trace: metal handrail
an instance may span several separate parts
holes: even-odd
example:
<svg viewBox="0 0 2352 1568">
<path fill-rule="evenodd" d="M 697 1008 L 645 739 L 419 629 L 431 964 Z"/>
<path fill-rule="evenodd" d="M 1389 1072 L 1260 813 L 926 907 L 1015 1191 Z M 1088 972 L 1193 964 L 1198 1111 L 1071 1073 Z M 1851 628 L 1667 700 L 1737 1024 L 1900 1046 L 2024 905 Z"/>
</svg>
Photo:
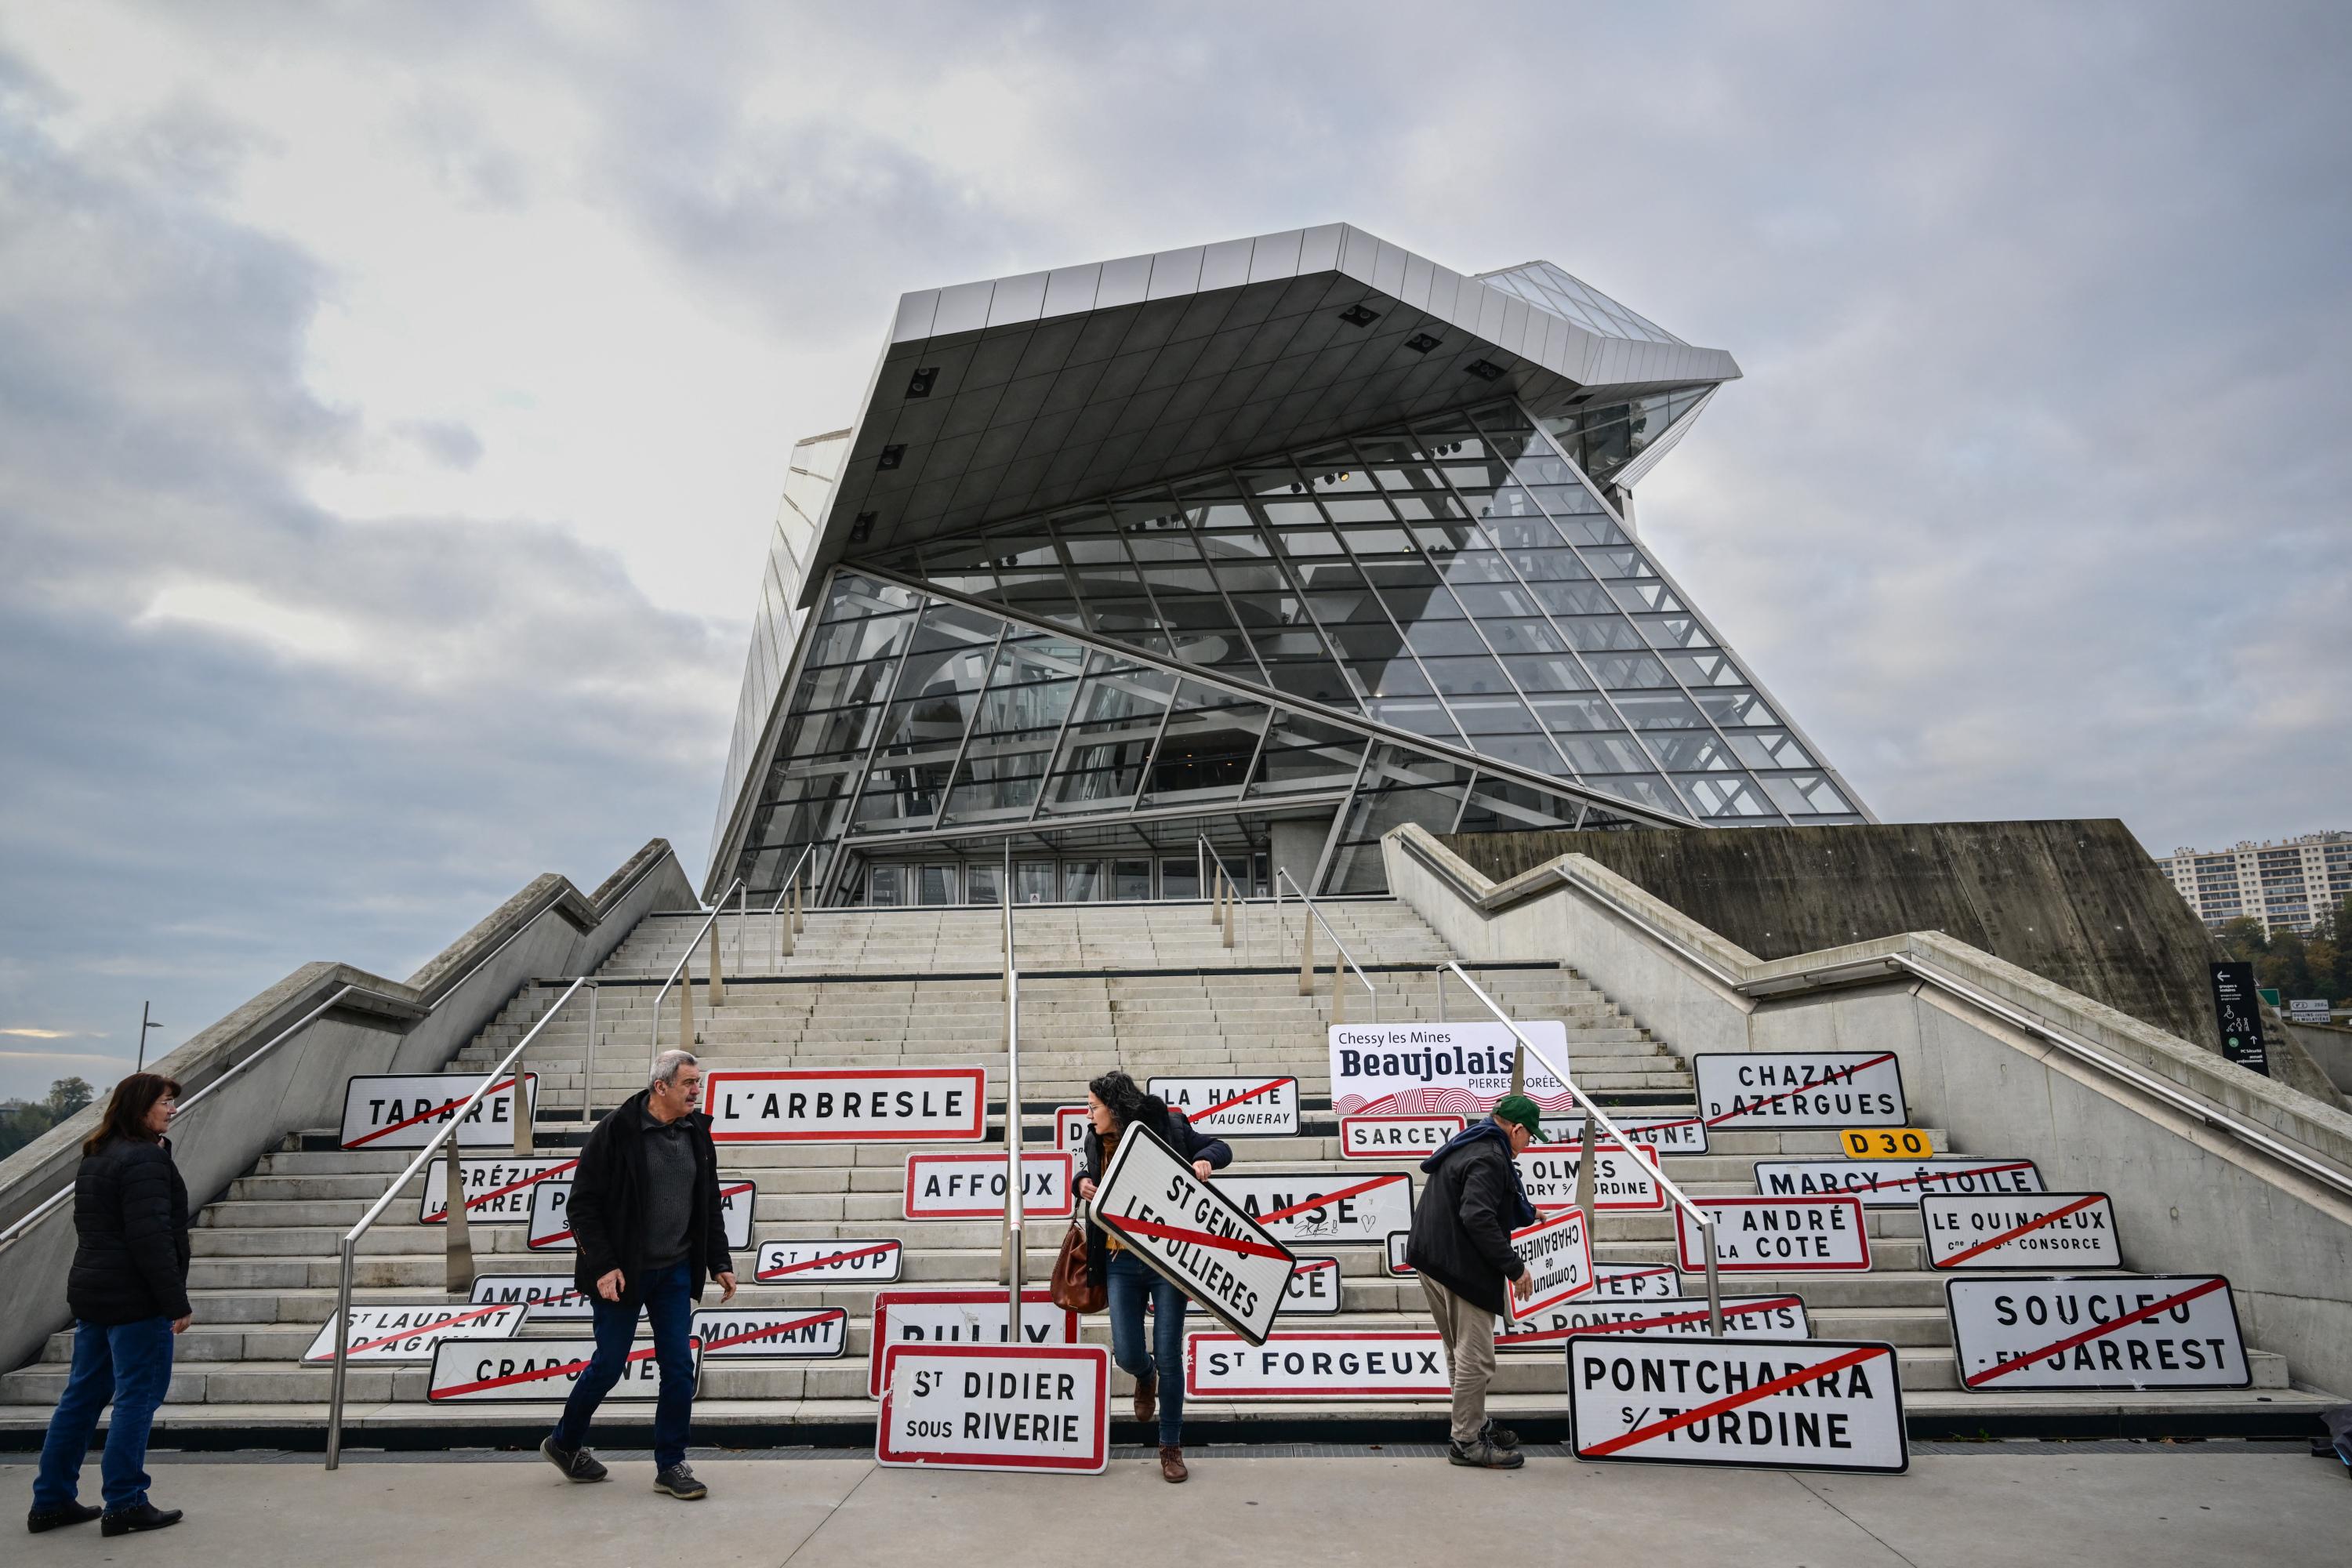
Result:
<svg viewBox="0 0 2352 1568">
<path fill-rule="evenodd" d="M 1378 992 L 1361 967 L 1348 952 L 1331 925 L 1285 868 L 1276 867 L 1275 873 L 1274 887 L 1276 904 L 1280 906 L 1282 884 L 1286 880 L 1307 912 L 1330 939 L 1339 959 L 1348 968 L 1352 969 L 1368 992 L 1372 1022 L 1378 1023 Z M 1335 966 L 1334 988 L 1336 995 L 1342 981 Z"/>
<path fill-rule="evenodd" d="M 1766 997 L 1866 980 L 1874 972 L 1903 972 L 1997 1017 L 2066 1054 L 2286 1164 L 2347 1196 L 2352 1196 L 2352 1176 L 2215 1108 L 2193 1093 L 2118 1060 L 2054 1026 L 1907 953 L 1886 954 L 1794 975 L 1749 980 L 1736 975 L 1600 887 L 1559 866 L 1554 869 L 1563 881 L 1593 899 L 1728 990 L 1747 997 Z"/>
<path fill-rule="evenodd" d="M 1022 1100 L 1019 1066 L 1019 976 L 1015 949 L 1013 905 L 1010 896 L 1008 844 L 1006 896 L 1002 905 L 1007 1055 L 1005 1133 L 1007 1184 L 1004 1215 L 1004 1267 L 1007 1277 L 1010 1343 L 1022 1345 L 1022 1292 L 1025 1279 L 1025 1262 Z"/>
<path fill-rule="evenodd" d="M 775 901 L 768 912 L 772 922 L 772 953 L 780 970 L 783 957 L 792 956 L 793 952 L 793 933 L 805 929 L 802 912 L 804 904 L 796 899 L 801 873 L 814 853 L 817 844 L 812 842 L 804 847 L 783 879 Z M 793 910 L 787 915 L 785 906 L 788 900 L 794 900 Z"/>
<path fill-rule="evenodd" d="M 175 1116 L 184 1117 L 197 1107 L 203 1100 L 290 1039 L 353 994 L 364 994 L 389 1002 L 398 1000 L 358 984 L 347 984 L 281 1032 L 227 1068 L 178 1107 Z M 47 1214 L 74 1196 L 75 1184 L 69 1183 L 0 1232 L 0 1247 L 13 1244 Z"/>
<path fill-rule="evenodd" d="M 679 982 L 680 975 L 690 963 L 705 933 L 709 932 L 724 910 L 727 900 L 744 885 L 740 875 L 716 900 L 709 912 L 687 943 L 679 960 L 666 978 L 653 999 L 650 1059 L 658 1058 L 661 1048 L 659 1044 L 661 1007 L 672 986 Z M 681 1041 L 681 1048 L 690 1047 L 691 1040 Z M 713 936 L 714 968 L 717 941 Z"/>
<path fill-rule="evenodd" d="M 1223 947 L 1230 950 L 1234 946 L 1234 910 L 1237 903 L 1244 904 L 1242 918 L 1242 943 L 1245 952 L 1249 945 L 1249 931 L 1244 886 L 1234 879 L 1224 858 L 1203 834 L 1196 834 L 1196 861 L 1203 869 L 1213 860 L 1221 885 L 1213 889 L 1210 898 L 1211 924 L 1222 929 Z"/>
<path fill-rule="evenodd" d="M 1442 1005 L 1444 976 L 1449 970 L 1494 1016 L 1510 1029 L 1521 1050 L 1549 1070 L 1584 1109 L 1586 1117 L 1579 1179 L 1580 1190 L 1588 1191 L 1591 1173 L 1595 1126 L 1605 1128 L 1615 1144 L 1630 1151 L 1635 1146 L 1620 1127 L 1577 1085 L 1566 1064 L 1553 1061 L 1466 973 L 1457 960 L 1434 965 Z M 1661 1189 L 1700 1227 L 1704 1241 L 1710 1335 L 1719 1338 L 1723 1333 L 1714 1218 L 1664 1173 L 1662 1158 L 1653 1164 Z M 1587 1207 L 1587 1232 L 1591 1233 L 1591 1212 Z"/>
<path fill-rule="evenodd" d="M 576 978 L 508 1053 L 479 1081 L 459 1109 L 440 1128 L 362 1216 L 341 1239 L 337 1300 L 332 1324 L 336 1337 L 326 1452 L 326 1469 L 338 1468 L 350 1339 L 348 1325 L 357 1244 L 404 1187 L 447 1142 L 451 1146 L 453 1165 L 461 1158 L 453 1141 L 468 1116 L 588 980 Z M 462 1221 L 462 1180 L 460 1176 L 446 1223 L 455 1227 Z"/>
</svg>

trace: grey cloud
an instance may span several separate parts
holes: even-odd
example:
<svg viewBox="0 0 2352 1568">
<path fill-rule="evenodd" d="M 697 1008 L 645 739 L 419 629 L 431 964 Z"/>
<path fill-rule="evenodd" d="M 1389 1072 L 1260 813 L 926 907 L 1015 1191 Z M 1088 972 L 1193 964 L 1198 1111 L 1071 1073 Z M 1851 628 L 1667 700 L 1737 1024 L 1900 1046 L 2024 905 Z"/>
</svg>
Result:
<svg viewBox="0 0 2352 1568">
<path fill-rule="evenodd" d="M 461 470 L 472 468 L 483 456 L 484 447 L 477 433 L 463 421 L 406 421 L 396 426 L 396 432 L 443 466 Z"/>
</svg>

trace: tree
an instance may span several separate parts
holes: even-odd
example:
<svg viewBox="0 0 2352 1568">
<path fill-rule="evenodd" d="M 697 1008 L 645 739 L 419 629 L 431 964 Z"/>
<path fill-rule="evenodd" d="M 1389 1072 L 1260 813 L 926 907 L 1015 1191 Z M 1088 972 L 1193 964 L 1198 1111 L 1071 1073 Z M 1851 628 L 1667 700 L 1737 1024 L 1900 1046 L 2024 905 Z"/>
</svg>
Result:
<svg viewBox="0 0 2352 1568">
<path fill-rule="evenodd" d="M 52 1125 L 62 1121 L 89 1104 L 96 1096 L 91 1085 L 78 1076 L 53 1080 L 44 1105 Z"/>
<path fill-rule="evenodd" d="M 24 1102 L 0 1110 L 0 1159 L 4 1159 L 36 1140 L 54 1124 L 45 1105 L 39 1102 Z"/>
</svg>

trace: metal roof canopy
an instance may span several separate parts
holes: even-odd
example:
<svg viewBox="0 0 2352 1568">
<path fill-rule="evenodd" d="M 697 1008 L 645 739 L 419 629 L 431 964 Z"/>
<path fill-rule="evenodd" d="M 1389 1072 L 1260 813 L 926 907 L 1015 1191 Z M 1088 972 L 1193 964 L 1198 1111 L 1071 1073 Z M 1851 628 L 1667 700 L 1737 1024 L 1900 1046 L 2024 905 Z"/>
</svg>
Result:
<svg viewBox="0 0 2352 1568">
<path fill-rule="evenodd" d="M 807 607 L 835 563 L 1493 397 L 1515 395 L 1538 416 L 1583 402 L 1738 377 L 1738 364 L 1725 351 L 1598 334 L 1507 291 L 1453 271 L 1348 225 L 1332 225 L 905 295 L 868 391 L 801 592 Z"/>
</svg>

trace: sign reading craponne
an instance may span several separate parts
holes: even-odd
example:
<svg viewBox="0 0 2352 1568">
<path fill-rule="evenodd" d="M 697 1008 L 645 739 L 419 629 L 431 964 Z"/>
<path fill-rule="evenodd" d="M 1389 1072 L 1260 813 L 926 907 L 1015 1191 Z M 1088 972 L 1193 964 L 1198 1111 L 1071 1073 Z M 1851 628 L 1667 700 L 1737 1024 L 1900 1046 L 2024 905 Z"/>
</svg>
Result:
<svg viewBox="0 0 2352 1568">
<path fill-rule="evenodd" d="M 713 1069 L 706 1078 L 706 1106 L 713 1120 L 712 1137 L 716 1142 L 780 1142 L 978 1141 L 985 1134 L 986 1076 L 983 1066 L 975 1064 L 943 1067 L 804 1068 L 761 1070 Z"/>
<path fill-rule="evenodd" d="M 1665 1338 L 1609 1334 L 1574 1336 L 1567 1343 L 1572 1452 L 1578 1459 L 1899 1473 L 1907 1468 L 1907 1447 L 1895 1346 L 1884 1342 Z"/>
<path fill-rule="evenodd" d="M 1282 1172 L 1221 1174 L 1212 1179 L 1218 1190 L 1279 1242 L 1381 1244 L 1391 1232 L 1410 1230 L 1412 1216 L 1412 1185 L 1409 1172 Z"/>
<path fill-rule="evenodd" d="M 510 1339 L 521 1327 L 527 1315 L 526 1306 L 500 1304 L 456 1306 L 411 1304 L 407 1305 L 352 1307 L 347 1315 L 348 1362 L 422 1362 L 431 1359 L 435 1344 L 450 1337 Z M 301 1358 L 306 1364 L 331 1364 L 335 1359 L 334 1323 L 331 1321 L 321 1327 Z"/>
<path fill-rule="evenodd" d="M 1902 1127 L 1908 1121 L 1898 1061 L 1893 1052 L 1832 1051 L 1771 1053 L 1698 1053 L 1692 1058 L 1697 1092 L 1698 1118 L 1709 1127 L 1733 1131 Z"/>
<path fill-rule="evenodd" d="M 1110 1353 L 1107 1346 L 931 1346 L 893 1345 L 882 1360 L 882 1406 L 877 1431 L 877 1462 L 884 1466 L 1100 1474 L 1107 1465 Z"/>
<path fill-rule="evenodd" d="M 348 1079 L 340 1139 L 341 1149 L 424 1148 L 467 1100 L 478 1081 L 456 1075 L 358 1075 Z M 501 1079 L 466 1117 L 454 1140 L 461 1147 L 511 1147 L 514 1136 L 513 1078 Z M 536 1116 L 537 1074 L 525 1073 L 523 1086 L 529 1109 Z"/>
<path fill-rule="evenodd" d="M 1121 1137 L 1094 1198 L 1093 1217 L 1149 1266 L 1252 1344 L 1263 1342 L 1282 1308 L 1297 1259 L 1257 1221 L 1206 1180 L 1147 1127 L 1138 1121 Z"/>
<path fill-rule="evenodd" d="M 912 1153 L 906 1158 L 902 1211 L 906 1220 L 998 1218 L 1004 1213 L 1007 1188 L 1007 1158 L 1003 1153 Z M 1025 1218 L 1070 1218 L 1075 1210 L 1075 1160 L 1066 1152 L 1023 1152 L 1023 1200 Z"/>
<path fill-rule="evenodd" d="M 2251 1374 L 2228 1282 L 2218 1275 L 1948 1279 L 1948 1300 L 1962 1385 L 1972 1391 L 2053 1389 L 2244 1388 L 2251 1385 Z"/>
<path fill-rule="evenodd" d="M 1852 1194 L 1870 1207 L 1910 1207 L 1925 1194 L 1986 1195 L 2034 1194 L 2042 1191 L 2042 1178 L 2032 1160 L 1942 1156 L 1908 1161 L 1842 1159 L 1838 1160 L 1757 1161 L 1755 1171 L 1759 1191 L 1766 1196 L 1781 1197 Z"/>
<path fill-rule="evenodd" d="M 428 1401 L 438 1403 L 562 1402 L 597 1349 L 593 1337 L 509 1340 L 446 1339 L 436 1342 L 427 1389 Z M 607 1399 L 646 1403 L 657 1398 L 659 1379 L 655 1346 L 650 1342 L 632 1348 L 621 1376 Z M 702 1346 L 698 1340 L 691 1342 L 698 1385 Z"/>
<path fill-rule="evenodd" d="M 1012 1342 L 1007 1292 L 1003 1287 L 901 1287 L 875 1291 L 872 1300 L 872 1346 L 868 1360 L 869 1394 L 878 1397 L 882 1390 L 883 1355 L 891 1345 L 1009 1345 Z M 1078 1314 L 1054 1305 L 1048 1289 L 1024 1289 L 1022 1339 L 1024 1346 L 1077 1343 Z"/>
<path fill-rule="evenodd" d="M 2089 1268 L 2121 1268 L 2122 1261 L 2112 1205 L 2105 1194 L 2040 1194 L 2023 1197 L 1923 1195 L 1920 1207 L 1929 1264 L 1938 1269 L 2026 1268 L 2061 1265 Z"/>
<path fill-rule="evenodd" d="M 1556 1350 L 1562 1342 L 1578 1334 L 1617 1333 L 1707 1337 L 1709 1331 L 1708 1301 L 1703 1297 L 1643 1300 L 1605 1300 L 1594 1296 L 1563 1305 L 1517 1325 L 1497 1321 L 1496 1338 L 1497 1350 Z M 1809 1336 L 1809 1324 L 1801 1298 L 1793 1295 L 1725 1297 L 1721 1300 L 1726 1334 L 1748 1339 L 1802 1340 Z"/>
<path fill-rule="evenodd" d="M 1339 1119 L 1341 1156 L 1351 1159 L 1423 1159 L 1434 1152 L 1468 1126 L 1466 1118 L 1459 1115 L 1433 1115 L 1425 1116 L 1343 1116 Z"/>
<path fill-rule="evenodd" d="M 1294 1077 L 1244 1075 L 1226 1078 L 1152 1077 L 1147 1089 L 1186 1117 L 1194 1130 L 1203 1135 L 1222 1138 L 1296 1136 L 1299 1128 L 1298 1082 Z"/>
<path fill-rule="evenodd" d="M 1519 1046 L 1510 1028 L 1498 1022 L 1331 1026 L 1328 1031 L 1332 1106 L 1339 1115 L 1486 1115 L 1510 1089 L 1514 1057 Z M 1531 1058 L 1527 1066 L 1524 1090 L 1548 1110 L 1566 1112 L 1574 1101 L 1570 1090 Z M 1519 1024 L 1529 1038 L 1555 1060 L 1567 1059 L 1566 1026 L 1558 1020 L 1536 1020 Z"/>
<path fill-rule="evenodd" d="M 891 1282 L 899 1279 L 904 1248 L 898 1237 L 845 1240 L 774 1239 L 761 1244 L 752 1278 L 761 1284 L 820 1285 L 846 1281 Z"/>
<path fill-rule="evenodd" d="M 1529 1269 L 1529 1296 L 1522 1302 L 1515 1289 L 1507 1288 L 1503 1295 L 1509 1321 L 1519 1323 L 1592 1291 L 1595 1286 L 1590 1240 L 1580 1210 L 1571 1208 L 1510 1233 L 1512 1247 Z"/>
<path fill-rule="evenodd" d="M 1852 1196 L 1781 1199 L 1756 1196 L 1702 1197 L 1695 1201 L 1715 1217 L 1714 1234 L 1720 1272 L 1772 1273 L 1864 1271 L 1870 1267 L 1865 1219 L 1861 1201 Z M 1685 1272 L 1704 1272 L 1706 1233 L 1685 1210 L 1676 1209 L 1678 1264 Z"/>
<path fill-rule="evenodd" d="M 1452 1394 L 1443 1335 L 1433 1331 L 1333 1331 L 1276 1332 L 1262 1345 L 1251 1346 L 1232 1333 L 1195 1332 L 1186 1334 L 1186 1398 L 1350 1399 L 1446 1398 Z"/>
</svg>

